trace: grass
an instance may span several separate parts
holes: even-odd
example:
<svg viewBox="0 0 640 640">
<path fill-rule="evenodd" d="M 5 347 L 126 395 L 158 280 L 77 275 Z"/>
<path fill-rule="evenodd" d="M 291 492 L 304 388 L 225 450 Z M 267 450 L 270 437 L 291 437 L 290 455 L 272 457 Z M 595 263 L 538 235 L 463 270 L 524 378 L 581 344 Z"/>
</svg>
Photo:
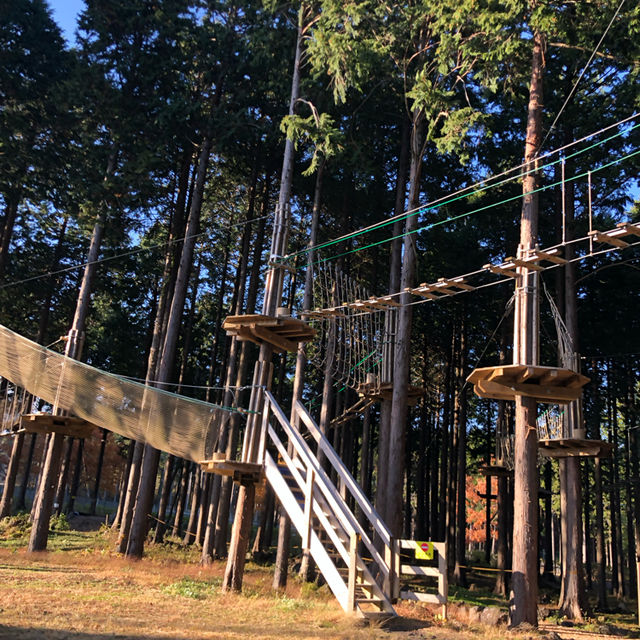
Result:
<svg viewBox="0 0 640 640">
<path fill-rule="evenodd" d="M 161 545 L 148 545 L 145 557 L 139 561 L 130 561 L 112 552 L 116 536 L 107 528 L 92 532 L 70 529 L 51 532 L 48 553 L 28 554 L 25 549 L 28 536 L 28 520 L 18 518 L 0 522 L 0 582 L 2 586 L 0 605 L 0 640 L 161 640 L 226 640 L 247 639 L 398 640 L 402 639 L 465 640 L 518 640 L 532 637 L 532 631 L 524 635 L 478 625 L 466 627 L 454 620 L 444 623 L 434 618 L 434 611 L 418 603 L 404 602 L 396 606 L 400 616 L 384 629 L 377 625 L 363 626 L 361 620 L 344 614 L 326 586 L 303 584 L 293 577 L 285 591 L 277 592 L 271 589 L 272 569 L 248 561 L 242 594 L 225 592 L 221 590 L 224 562 L 201 567 L 198 548 L 184 548 L 173 540 Z M 457 591 L 455 599 L 469 603 L 489 604 L 488 596 L 480 591 L 467 592 Z"/>
</svg>

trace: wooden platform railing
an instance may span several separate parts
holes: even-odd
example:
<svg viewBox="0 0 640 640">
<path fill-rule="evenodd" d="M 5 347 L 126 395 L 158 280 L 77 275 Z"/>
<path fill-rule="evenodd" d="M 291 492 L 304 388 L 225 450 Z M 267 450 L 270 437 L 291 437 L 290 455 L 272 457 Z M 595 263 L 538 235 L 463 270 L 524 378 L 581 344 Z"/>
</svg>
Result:
<svg viewBox="0 0 640 640">
<path fill-rule="evenodd" d="M 309 551 L 337 599 L 346 611 L 352 611 L 364 603 L 374 603 L 388 613 L 394 614 L 390 601 L 392 593 L 387 586 L 395 585 L 388 565 L 394 566 L 396 555 L 389 553 L 390 562 L 386 561 L 373 544 L 369 536 L 336 488 L 299 431 L 293 427 L 270 393 L 266 391 L 263 409 L 263 424 L 266 430 L 265 437 L 261 439 L 265 446 L 260 456 L 264 463 L 266 476 L 302 538 L 303 549 Z M 377 514 L 346 469 L 341 469 L 340 473 L 358 496 L 363 505 L 363 512 Z M 319 445 L 332 461 L 342 462 L 315 424 L 311 424 L 320 436 Z M 386 528 L 379 521 L 377 526 L 393 544 Z M 326 549 L 327 541 L 336 549 L 334 558 Z M 348 575 L 342 576 L 336 564 L 341 562 Z M 366 563 L 359 550 L 366 548 L 368 558 Z M 305 424 L 312 418 L 304 411 Z M 278 456 L 281 465 L 275 462 L 272 452 Z M 356 596 L 356 588 L 366 596 Z M 373 573 L 378 576 L 382 586 L 375 579 Z M 270 422 L 269 417 L 275 418 L 275 425 Z M 282 474 L 285 466 L 288 479 Z M 318 533 L 326 537 L 322 541 Z"/>
</svg>

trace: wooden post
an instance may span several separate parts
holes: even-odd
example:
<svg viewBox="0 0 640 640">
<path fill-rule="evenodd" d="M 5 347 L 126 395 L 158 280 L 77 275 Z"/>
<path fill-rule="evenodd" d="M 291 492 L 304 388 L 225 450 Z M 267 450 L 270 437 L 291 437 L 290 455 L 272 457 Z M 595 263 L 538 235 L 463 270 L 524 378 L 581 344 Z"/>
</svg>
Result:
<svg viewBox="0 0 640 640">
<path fill-rule="evenodd" d="M 305 492 L 305 502 L 304 509 L 305 527 L 304 534 L 302 537 L 302 550 L 305 555 L 309 553 L 312 527 L 313 499 L 313 487 L 315 480 L 315 474 L 313 468 L 308 468 L 307 473 Z"/>
<path fill-rule="evenodd" d="M 350 536 L 349 545 L 349 562 L 348 585 L 348 610 L 351 611 L 355 610 L 356 606 L 355 596 L 356 594 L 357 572 L 357 552 L 359 540 L 359 536 L 356 532 L 352 532 Z"/>
</svg>

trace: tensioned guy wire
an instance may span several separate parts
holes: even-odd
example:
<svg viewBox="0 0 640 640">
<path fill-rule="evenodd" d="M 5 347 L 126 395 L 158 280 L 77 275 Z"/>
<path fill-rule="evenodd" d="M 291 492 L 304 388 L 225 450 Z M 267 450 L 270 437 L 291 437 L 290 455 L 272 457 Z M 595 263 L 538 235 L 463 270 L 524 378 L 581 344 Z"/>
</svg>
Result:
<svg viewBox="0 0 640 640">
<path fill-rule="evenodd" d="M 491 189 L 534 172 L 540 171 L 560 163 L 562 159 L 558 159 L 489 185 L 486 183 L 524 168 L 529 165 L 524 163 L 454 192 L 443 197 L 410 210 L 331 240 L 302 249 L 283 256 L 283 260 L 289 260 L 299 255 L 324 248 L 390 225 L 396 222 L 446 205 Z M 628 122 L 636 118 L 640 113 L 636 112 L 630 116 L 570 143 L 541 156 L 540 160 L 546 158 Z M 602 140 L 564 157 L 565 161 L 578 156 L 602 145 L 639 127 L 639 122 L 626 131 L 620 131 Z"/>
</svg>

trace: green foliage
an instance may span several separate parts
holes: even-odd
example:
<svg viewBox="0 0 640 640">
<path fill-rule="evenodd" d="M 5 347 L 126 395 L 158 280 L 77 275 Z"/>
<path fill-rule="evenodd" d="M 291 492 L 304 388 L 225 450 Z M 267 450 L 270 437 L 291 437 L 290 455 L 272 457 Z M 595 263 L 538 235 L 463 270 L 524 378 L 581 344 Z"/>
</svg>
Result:
<svg viewBox="0 0 640 640">
<path fill-rule="evenodd" d="M 58 532 L 70 531 L 70 526 L 67 518 L 65 514 L 61 513 L 62 514 L 55 514 L 51 517 L 50 522 L 50 530 Z"/>
</svg>

